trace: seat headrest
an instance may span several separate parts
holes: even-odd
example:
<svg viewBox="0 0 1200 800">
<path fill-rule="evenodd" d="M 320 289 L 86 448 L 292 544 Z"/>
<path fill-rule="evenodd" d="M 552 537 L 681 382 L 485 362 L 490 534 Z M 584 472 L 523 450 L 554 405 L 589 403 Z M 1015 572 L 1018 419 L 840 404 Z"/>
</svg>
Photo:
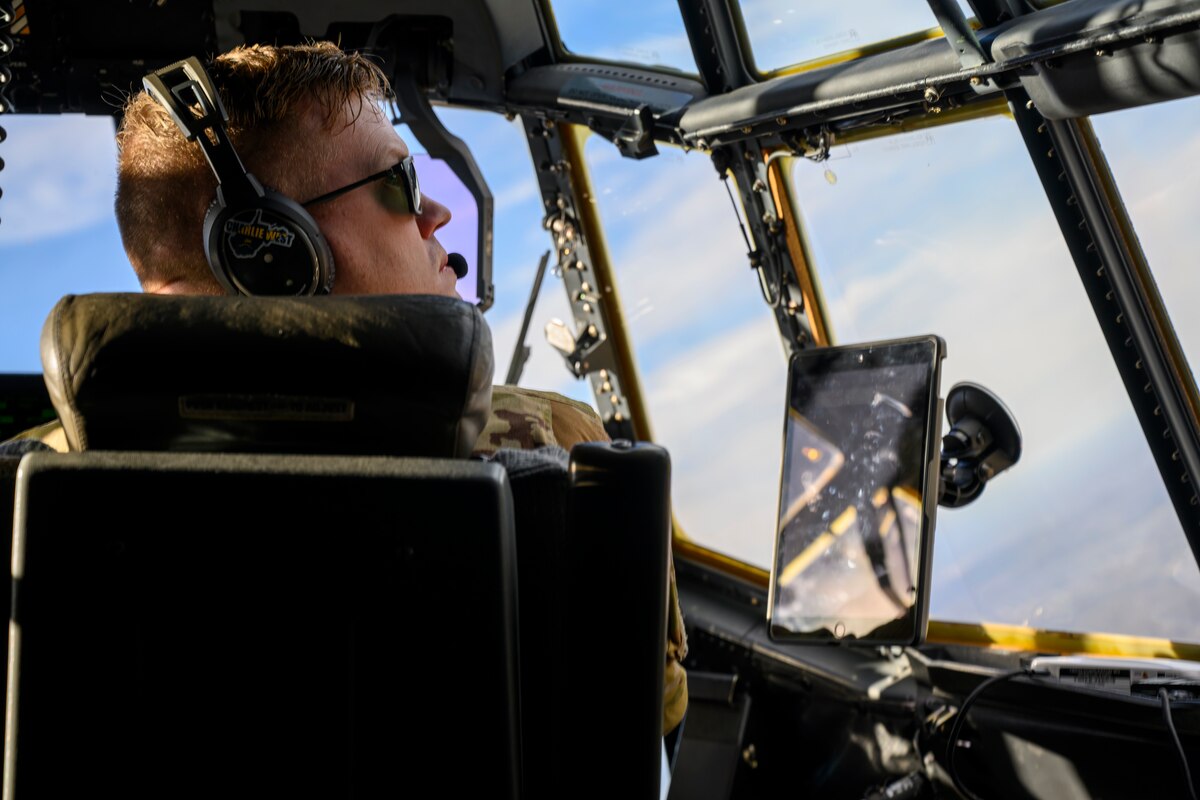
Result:
<svg viewBox="0 0 1200 800">
<path fill-rule="evenodd" d="M 493 362 L 491 332 L 476 306 L 456 299 L 424 295 L 302 298 L 166 296 L 127 293 L 66 296 L 54 307 L 42 331 L 41 348 L 45 379 L 71 449 L 304 453 L 467 457 L 490 414 Z"/>
</svg>

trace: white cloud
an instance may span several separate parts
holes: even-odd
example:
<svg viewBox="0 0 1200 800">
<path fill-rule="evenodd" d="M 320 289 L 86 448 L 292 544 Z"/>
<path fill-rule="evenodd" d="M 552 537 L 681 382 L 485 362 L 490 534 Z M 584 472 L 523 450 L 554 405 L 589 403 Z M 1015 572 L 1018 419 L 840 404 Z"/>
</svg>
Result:
<svg viewBox="0 0 1200 800">
<path fill-rule="evenodd" d="M 756 276 L 750 268 L 736 218 L 720 180 L 706 154 L 663 148 L 659 156 L 643 161 L 622 160 L 607 142 L 593 138 L 585 150 L 618 279 L 618 287 L 626 314 L 637 318 L 630 325 L 640 348 L 651 344 L 656 337 L 679 334 L 705 321 L 728 315 L 730 300 L 755 302 L 759 292 Z M 769 313 L 764 306 L 756 310 L 765 315 Z"/>
<path fill-rule="evenodd" d="M 797 171 L 798 189 L 814 236 L 834 243 L 819 259 L 828 307 L 841 341 L 861 341 L 936 332 L 949 342 L 943 387 L 965 379 L 983 383 L 1002 397 L 1017 415 L 1029 447 L 1028 460 L 1069 447 L 1107 427 L 1116 417 L 1128 418 L 1128 404 L 1077 273 L 1041 193 L 1020 141 L 1009 142 L 1007 153 L 995 146 L 996 137 L 1015 133 L 1003 119 L 1000 127 L 958 126 L 940 132 L 930 160 L 944 176 L 935 181 L 926 179 L 924 165 L 896 158 L 882 159 L 878 150 L 862 147 L 854 167 L 842 166 L 851 179 L 831 188 L 818 176 Z M 886 183 L 874 183 L 872 171 L 879 160 L 890 161 Z M 965 167 L 967 145 L 977 154 L 992 152 L 996 157 Z M 806 200 L 837 193 L 837 202 L 823 206 Z M 874 191 L 884 185 L 907 187 L 904 193 Z M 1077 392 L 1085 392 L 1092 401 L 1080 404 Z"/>
<path fill-rule="evenodd" d="M 766 315 L 683 350 L 659 369 L 644 374 L 656 441 L 666 446 L 672 457 L 672 492 L 675 509 L 688 535 L 706 545 L 761 565 L 769 564 L 774 538 L 785 401 L 786 365 L 774 320 Z"/>
<path fill-rule="evenodd" d="M 0 246 L 36 242 L 87 228 L 105 220 L 112 220 L 117 156 L 112 119 L 77 115 L 5 116 L 3 123 L 9 135 L 0 152 L 6 163 L 0 178 L 5 194 L 0 201 Z"/>
<path fill-rule="evenodd" d="M 493 190 L 493 207 L 496 214 L 502 213 L 529 201 L 535 198 L 540 201 L 537 184 L 529 180 L 524 180 L 511 183 Z"/>
</svg>

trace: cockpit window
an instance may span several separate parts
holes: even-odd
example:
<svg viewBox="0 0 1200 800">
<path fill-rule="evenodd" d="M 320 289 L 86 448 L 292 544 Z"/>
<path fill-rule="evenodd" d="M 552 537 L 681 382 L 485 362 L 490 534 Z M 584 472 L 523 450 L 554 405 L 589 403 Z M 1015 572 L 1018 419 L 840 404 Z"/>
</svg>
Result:
<svg viewBox="0 0 1200 800">
<path fill-rule="evenodd" d="M 495 356 L 494 383 L 504 383 L 513 357 L 541 254 L 553 244 L 542 224 L 543 209 L 521 120 L 508 121 L 501 115 L 485 112 L 439 107 L 435 110 L 444 125 L 469 146 L 494 196 L 494 264 L 495 303 L 485 316 L 492 333 Z M 596 400 L 587 381 L 578 379 L 569 371 L 562 355 L 545 341 L 545 324 L 554 319 L 570 321 L 574 320 L 561 279 L 546 270 L 525 340 L 531 351 L 518 381 L 521 386 L 556 392 L 593 406 Z M 411 137 L 403 129 L 400 134 L 409 142 Z"/>
<path fill-rule="evenodd" d="M 776 323 L 763 300 L 728 196 L 707 154 L 661 146 L 659 156 L 639 161 L 622 158 L 610 143 L 592 136 L 584 149 L 650 414 L 654 440 L 669 449 L 672 463 L 672 503 L 683 534 L 702 545 L 765 568 L 770 563 L 775 531 L 785 408 L 787 367 Z"/>
<path fill-rule="evenodd" d="M 1200 361 L 1200 316 L 1193 311 L 1196 298 L 1200 297 L 1200 272 L 1195 267 L 1196 254 L 1200 252 L 1200 198 L 1180 165 L 1200 163 L 1200 100 L 1193 98 L 1167 103 L 1161 103 L 1093 117 L 1091 121 L 1105 153 L 1185 355 L 1194 369 Z"/>
<path fill-rule="evenodd" d="M 693 74 L 698 72 L 676 0 L 555 0 L 552 5 L 554 19 L 563 48 L 570 53 L 614 61 L 653 67 L 662 66 Z"/>
<path fill-rule="evenodd" d="M 478 204 L 468 188 L 454 173 L 449 164 L 443 160 L 431 157 L 407 125 L 398 123 L 395 128 L 409 148 L 423 193 L 435 199 L 452 211 L 451 219 L 437 231 L 438 241 L 448 253 L 459 253 L 468 259 L 468 263 L 473 263 L 476 259 L 478 239 L 480 235 L 479 224 Z M 479 300 L 475 273 L 471 270 L 468 275 L 457 282 L 456 289 L 462 299 L 476 304 Z"/>
<path fill-rule="evenodd" d="M 3 123 L 8 135 L 0 154 L 5 162 L 0 178 L 0 280 L 5 288 L 0 293 L 0 372 L 42 372 L 38 337 L 49 311 L 64 294 L 109 291 L 139 291 L 138 284 L 122 249 L 113 210 L 116 175 L 116 150 L 113 119 L 79 115 L 5 116 Z"/>
<path fill-rule="evenodd" d="M 893 0 L 829 0 L 816 4 L 799 0 L 740 0 L 741 13 L 757 70 L 766 73 L 775 72 L 791 66 L 815 60 L 840 61 L 855 57 L 857 52 L 893 39 L 921 37 L 929 30 L 938 28 L 938 22 L 927 4 L 920 0 L 898 3 Z M 973 13 L 965 0 L 958 0 L 966 18 L 972 17 Z M 938 29 L 930 35 L 941 35 Z"/>
<path fill-rule="evenodd" d="M 1024 449 L 1019 464 L 987 485 L 979 500 L 963 508 L 938 510 L 930 616 L 950 621 L 1007 623 L 1041 628 L 1200 640 L 1200 575 L 1087 298 L 1020 137 L 1009 118 L 995 117 L 834 148 L 828 161 L 796 160 L 792 169 L 795 199 L 803 212 L 832 327 L 838 344 L 937 332 L 948 342 L 941 394 L 961 380 L 981 383 L 1003 399 L 1020 424 Z M 1188 163 L 1188 133 L 1176 150 L 1156 148 L 1154 157 L 1167 164 Z M 1180 265 L 1191 263 L 1183 250 L 1172 257 Z"/>
</svg>

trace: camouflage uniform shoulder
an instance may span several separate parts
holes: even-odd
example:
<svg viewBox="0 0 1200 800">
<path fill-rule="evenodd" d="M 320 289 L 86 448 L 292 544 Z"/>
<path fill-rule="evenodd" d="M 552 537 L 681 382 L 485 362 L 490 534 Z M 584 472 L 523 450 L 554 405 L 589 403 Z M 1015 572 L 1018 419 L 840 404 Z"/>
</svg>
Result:
<svg viewBox="0 0 1200 800">
<path fill-rule="evenodd" d="M 584 402 L 569 398 L 559 393 L 508 385 L 495 385 L 493 389 L 493 408 L 497 403 L 497 397 L 501 403 L 549 403 L 553 409 L 565 413 L 577 413 L 594 418 L 599 424 L 599 416 L 593 408 Z"/>
<path fill-rule="evenodd" d="M 475 446 L 475 455 L 488 455 L 501 448 L 528 449 L 550 445 L 558 445 L 569 451 L 574 444 L 586 441 L 605 441 L 609 439 L 597 413 L 588 405 L 557 393 L 504 385 L 493 386 L 492 413 Z"/>
</svg>

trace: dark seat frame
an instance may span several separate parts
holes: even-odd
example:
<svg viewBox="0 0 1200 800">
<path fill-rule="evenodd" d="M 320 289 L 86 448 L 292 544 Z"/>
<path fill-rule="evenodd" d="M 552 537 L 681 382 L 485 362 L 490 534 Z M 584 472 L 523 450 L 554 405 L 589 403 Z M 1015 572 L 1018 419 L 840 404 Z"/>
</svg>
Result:
<svg viewBox="0 0 1200 800">
<path fill-rule="evenodd" d="M 547 798 L 580 793 L 659 798 L 669 535 L 669 459 L 662 447 L 624 442 L 577 444 L 567 466 L 511 480 L 499 464 L 464 459 L 489 411 L 491 336 L 477 309 L 458 301 L 420 296 L 316 299 L 107 296 L 64 297 L 42 333 L 47 383 L 74 453 L 25 455 L 15 481 L 13 650 L 10 654 L 5 780 L 7 797 L 181 794 L 289 794 L 374 797 L 429 780 L 482 796 Z M 170 367 L 146 374 L 148 362 Z"/>
</svg>

